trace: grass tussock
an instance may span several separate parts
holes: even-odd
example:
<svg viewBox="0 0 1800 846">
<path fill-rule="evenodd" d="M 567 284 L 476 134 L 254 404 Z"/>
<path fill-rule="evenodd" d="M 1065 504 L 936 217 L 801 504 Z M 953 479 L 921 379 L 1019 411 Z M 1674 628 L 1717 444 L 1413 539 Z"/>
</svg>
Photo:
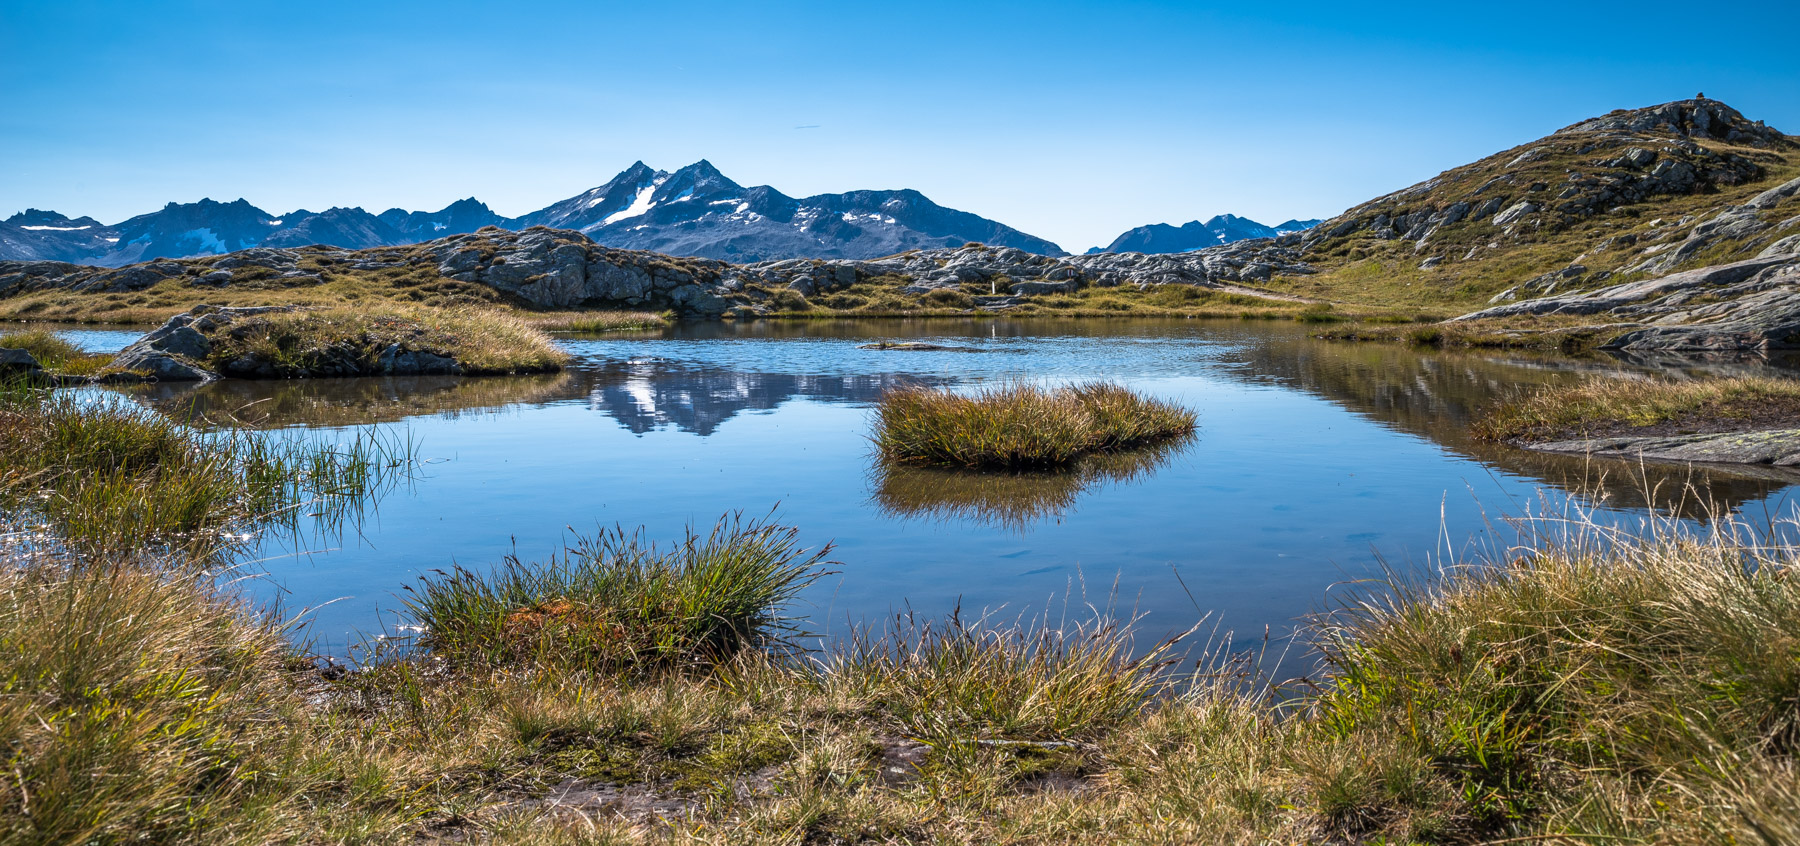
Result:
<svg viewBox="0 0 1800 846">
<path fill-rule="evenodd" d="M 15 521 L 42 521 L 57 541 L 90 554 L 122 554 L 148 549 L 177 548 L 202 559 L 233 549 L 271 521 L 292 518 L 300 504 L 315 505 L 319 513 L 341 516 L 351 505 L 394 479 L 394 471 L 411 461 L 410 448 L 378 436 L 357 438 L 341 444 L 318 444 L 247 432 L 203 433 L 115 396 L 21 390 L 0 403 L 0 503 Z"/>
<path fill-rule="evenodd" d="M 1066 466 L 1087 455 L 1131 449 L 1190 435 L 1195 427 L 1195 413 L 1178 406 L 1142 396 L 1114 383 L 1091 383 L 1052 389 L 1025 383 L 1015 383 L 964 394 L 928 387 L 904 388 L 886 393 L 878 408 L 873 438 L 883 459 L 900 463 L 986 468 L 1024 469 Z"/>
<path fill-rule="evenodd" d="M 1541 389 L 1492 409 L 1473 425 L 1476 436 L 1492 440 L 1542 441 L 1573 437 L 1631 434 L 1635 432 L 1680 433 L 1791 428 L 1800 409 L 1800 380 L 1765 377 L 1734 377 L 1685 381 L 1618 379 L 1597 379 L 1574 385 Z"/>
<path fill-rule="evenodd" d="M 633 311 L 600 311 L 537 312 L 520 312 L 519 316 L 531 326 L 544 331 L 579 333 L 600 333 L 622 331 L 662 329 L 673 321 L 668 313 L 657 313 Z"/>
<path fill-rule="evenodd" d="M 455 359 L 464 375 L 529 373 L 556 371 L 569 357 L 545 335 L 517 315 L 481 307 L 466 306 L 440 308 L 389 306 L 365 309 L 349 308 L 315 309 L 273 312 L 237 320 L 229 331 L 216 334 L 206 364 L 228 375 L 264 375 L 277 377 L 378 374 L 383 372 L 382 356 L 392 347 L 407 352 L 422 352 Z"/>
<path fill-rule="evenodd" d="M 87 353 L 54 332 L 38 329 L 29 329 L 0 334 L 0 348 L 21 349 L 31 354 L 43 368 L 53 373 L 77 376 L 91 376 L 113 359 L 112 355 Z"/>
<path fill-rule="evenodd" d="M 811 551 L 799 547 L 796 529 L 738 516 L 720 521 L 707 536 L 691 533 L 679 544 L 662 549 L 618 528 L 585 538 L 544 564 L 524 564 L 514 555 L 487 575 L 459 569 L 441 579 L 428 579 L 411 588 L 407 605 L 434 652 L 459 661 L 493 666 L 524 665 L 593 670 L 655 669 L 720 661 L 746 649 L 767 649 L 782 645 L 791 630 L 779 611 L 820 575 L 828 548 Z"/>
<path fill-rule="evenodd" d="M 280 628 L 220 597 L 201 581 L 134 566 L 69 567 L 65 562 L 7 561 L 0 576 L 0 748 L 9 778 L 0 781 L 0 843 L 195 842 L 193 832 L 205 831 L 221 840 L 246 840 L 293 765 L 292 694 L 281 666 L 288 647 Z"/>
</svg>

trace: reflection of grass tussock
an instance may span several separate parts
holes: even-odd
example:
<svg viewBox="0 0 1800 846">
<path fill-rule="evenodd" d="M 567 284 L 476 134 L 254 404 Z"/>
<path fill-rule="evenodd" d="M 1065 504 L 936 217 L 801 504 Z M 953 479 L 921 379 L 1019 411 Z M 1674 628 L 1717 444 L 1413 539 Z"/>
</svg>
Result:
<svg viewBox="0 0 1800 846">
<path fill-rule="evenodd" d="M 1128 482 L 1153 473 L 1169 461 L 1188 442 L 1186 437 L 1135 450 L 1087 456 L 1068 468 L 1027 472 L 978 471 L 879 463 L 875 471 L 874 500 L 885 513 L 900 517 L 923 516 L 969 521 L 1021 531 L 1038 520 L 1068 513 L 1083 493 L 1107 482 Z"/>
<path fill-rule="evenodd" d="M 1626 431 L 1664 423 L 1712 431 L 1734 428 L 1778 428 L 1760 424 L 1794 420 L 1793 412 L 1800 410 L 1800 380 L 1765 377 L 1731 377 L 1689 381 L 1598 379 L 1579 384 L 1544 388 L 1493 409 L 1473 425 L 1476 436 L 1491 440 L 1549 440 L 1596 431 Z"/>
<path fill-rule="evenodd" d="M 495 377 L 413 376 L 318 380 L 220 380 L 200 385 L 131 385 L 117 389 L 147 402 L 175 418 L 213 426 L 272 428 L 295 426 L 334 427 L 390 422 L 421 415 L 453 415 L 544 401 L 561 395 L 576 378 L 568 372 Z"/>
<path fill-rule="evenodd" d="M 1142 396 L 1116 384 L 1097 382 L 1052 389 L 1026 383 L 1014 383 L 963 394 L 942 388 L 910 387 L 887 392 L 878 407 L 874 439 L 883 458 L 893 462 L 960 467 L 1025 469 L 1067 466 L 1085 455 L 1130 449 L 1190 434 L 1195 428 L 1195 413 L 1176 405 Z"/>
</svg>

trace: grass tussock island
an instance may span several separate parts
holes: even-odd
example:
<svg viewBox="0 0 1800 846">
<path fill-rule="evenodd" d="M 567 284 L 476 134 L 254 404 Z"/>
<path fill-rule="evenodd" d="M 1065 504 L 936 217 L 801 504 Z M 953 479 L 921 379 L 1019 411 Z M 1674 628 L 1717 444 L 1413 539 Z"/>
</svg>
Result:
<svg viewBox="0 0 1800 846">
<path fill-rule="evenodd" d="M 308 659 L 281 616 L 248 605 L 181 551 L 8 545 L 0 575 L 0 729 L 8 778 L 0 779 L 0 842 L 433 843 L 1164 843 L 1791 842 L 1799 836 L 1800 592 L 1795 553 L 1723 520 L 1704 535 L 1670 522 L 1630 535 L 1578 523 L 1554 524 L 1505 557 L 1446 568 L 1431 582 L 1390 581 L 1318 621 L 1305 637 L 1323 661 L 1307 680 L 1271 684 L 1252 655 L 1182 654 L 1182 635 L 1141 644 L 1120 621 L 895 620 L 808 655 L 797 651 L 783 615 L 796 590 L 822 573 L 824 552 L 799 549 L 793 530 L 765 520 L 730 520 L 663 550 L 614 530 L 541 564 L 431 575 L 414 587 L 404 623 L 424 627 L 417 640 L 378 640 L 353 671 Z M 147 451 L 151 465 L 179 452 Z"/>
<path fill-rule="evenodd" d="M 569 357 L 544 334 L 515 315 L 476 307 L 429 308 L 417 307 L 392 307 L 376 309 L 335 308 L 267 312 L 235 322 L 228 330 L 215 333 L 204 363 L 226 374 L 248 368 L 238 362 L 254 362 L 254 367 L 280 379 L 331 370 L 346 375 L 383 372 L 382 357 L 391 347 L 455 360 L 464 376 L 557 371 Z"/>
<path fill-rule="evenodd" d="M 969 395 L 938 388 L 914 387 L 887 392 L 878 404 L 873 439 L 882 458 L 898 463 L 992 469 L 1034 469 L 1066 466 L 1087 455 L 1133 449 L 1192 435 L 1196 424 L 1195 413 L 1173 404 L 1145 397 L 1116 384 L 1095 382 L 1052 389 L 1023 382 L 985 388 Z"/>
<path fill-rule="evenodd" d="M 1523 442 L 1640 435 L 1695 434 L 1795 427 L 1800 419 L 1800 380 L 1768 377 L 1733 377 L 1687 381 L 1622 379 L 1596 379 L 1578 384 L 1542 389 L 1492 409 L 1474 424 L 1474 433 L 1483 439 Z"/>
</svg>

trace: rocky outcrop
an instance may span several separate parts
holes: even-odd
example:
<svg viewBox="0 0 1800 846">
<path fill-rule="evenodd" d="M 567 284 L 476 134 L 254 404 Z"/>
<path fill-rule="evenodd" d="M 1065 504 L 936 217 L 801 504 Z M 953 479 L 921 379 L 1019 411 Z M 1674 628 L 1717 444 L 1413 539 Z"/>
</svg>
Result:
<svg viewBox="0 0 1800 846">
<path fill-rule="evenodd" d="M 1697 96 L 1693 99 L 1638 109 L 1623 109 L 1567 127 L 1556 134 L 1591 133 L 1667 133 L 1689 138 L 1699 138 L 1753 146 L 1773 146 L 1784 142 L 1784 135 L 1760 121 L 1752 122 L 1738 111 L 1719 101 Z"/>
<path fill-rule="evenodd" d="M 277 311 L 292 311 L 285 307 L 218 308 L 203 305 L 175 317 L 125 348 L 98 376 L 100 381 L 111 382 L 157 381 L 162 382 L 203 382 L 220 378 L 220 374 L 204 365 L 214 348 L 211 335 L 246 317 Z"/>
<path fill-rule="evenodd" d="M 1800 467 L 1800 428 L 1766 431 L 1649 437 L 1621 437 L 1559 441 L 1527 445 L 1529 449 L 1546 452 L 1581 454 L 1603 457 L 1662 461 L 1767 465 L 1782 467 Z"/>
<path fill-rule="evenodd" d="M 1627 350 L 1759 350 L 1800 348 L 1800 255 L 1760 258 L 1675 273 L 1652 279 L 1501 305 L 1458 317 L 1455 322 L 1532 315 L 1598 315 L 1605 323 L 1626 324 L 1604 347 Z"/>
<path fill-rule="evenodd" d="M 102 382 L 206 382 L 224 377 L 253 379 L 375 376 L 462 375 L 465 369 L 452 353 L 403 340 L 386 340 L 364 335 L 295 339 L 304 343 L 279 361 L 252 353 L 233 353 L 227 341 L 255 337 L 270 325 L 265 315 L 303 311 L 296 307 L 254 307 L 224 308 L 202 305 L 174 317 L 123 350 L 97 377 Z M 410 333 L 402 326 L 389 326 L 402 337 Z M 423 330 L 412 330 L 410 335 L 423 336 Z"/>
</svg>

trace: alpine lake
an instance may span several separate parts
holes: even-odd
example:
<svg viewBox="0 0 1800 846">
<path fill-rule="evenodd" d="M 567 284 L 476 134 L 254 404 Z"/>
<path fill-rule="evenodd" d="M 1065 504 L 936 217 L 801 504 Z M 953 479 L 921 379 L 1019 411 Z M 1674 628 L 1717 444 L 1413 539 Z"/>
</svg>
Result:
<svg viewBox="0 0 1800 846">
<path fill-rule="evenodd" d="M 310 622 L 303 633 L 321 653 L 345 655 L 375 637 L 402 635 L 405 586 L 456 565 L 479 571 L 509 556 L 543 561 L 580 535 L 619 525 L 668 544 L 736 512 L 798 526 L 807 545 L 834 544 L 832 571 L 788 611 L 824 640 L 903 614 L 1059 621 L 1106 613 L 1135 620 L 1141 646 L 1194 627 L 1243 647 L 1282 650 L 1299 620 L 1357 596 L 1383 580 L 1476 561 L 1502 561 L 1520 533 L 1576 522 L 1637 526 L 1654 510 L 1704 522 L 1719 507 L 1768 526 L 1791 516 L 1798 473 L 1769 468 L 1654 465 L 1543 454 L 1470 439 L 1467 424 L 1485 406 L 1532 387 L 1601 375 L 1796 373 L 1800 362 L 1754 358 L 1565 358 L 1524 353 L 1447 351 L 1314 340 L 1311 327 L 1286 321 L 932 319 L 678 324 L 662 331 L 559 338 L 576 360 L 564 373 L 543 376 L 338 379 L 70 389 L 98 395 L 108 391 L 205 426 L 251 426 L 330 440 L 374 433 L 417 450 L 407 474 L 351 520 L 268 531 L 232 575 L 258 600 Z M 1020 379 L 1056 383 L 1108 379 L 1199 412 L 1197 436 L 1174 447 L 1092 461 L 1066 473 L 1010 475 L 881 466 L 869 441 L 874 406 L 886 389 L 914 383 L 968 388 Z M 118 350 L 138 332 L 54 327 L 91 351 Z M 948 350 L 862 349 L 882 341 L 926 343 Z"/>
</svg>

